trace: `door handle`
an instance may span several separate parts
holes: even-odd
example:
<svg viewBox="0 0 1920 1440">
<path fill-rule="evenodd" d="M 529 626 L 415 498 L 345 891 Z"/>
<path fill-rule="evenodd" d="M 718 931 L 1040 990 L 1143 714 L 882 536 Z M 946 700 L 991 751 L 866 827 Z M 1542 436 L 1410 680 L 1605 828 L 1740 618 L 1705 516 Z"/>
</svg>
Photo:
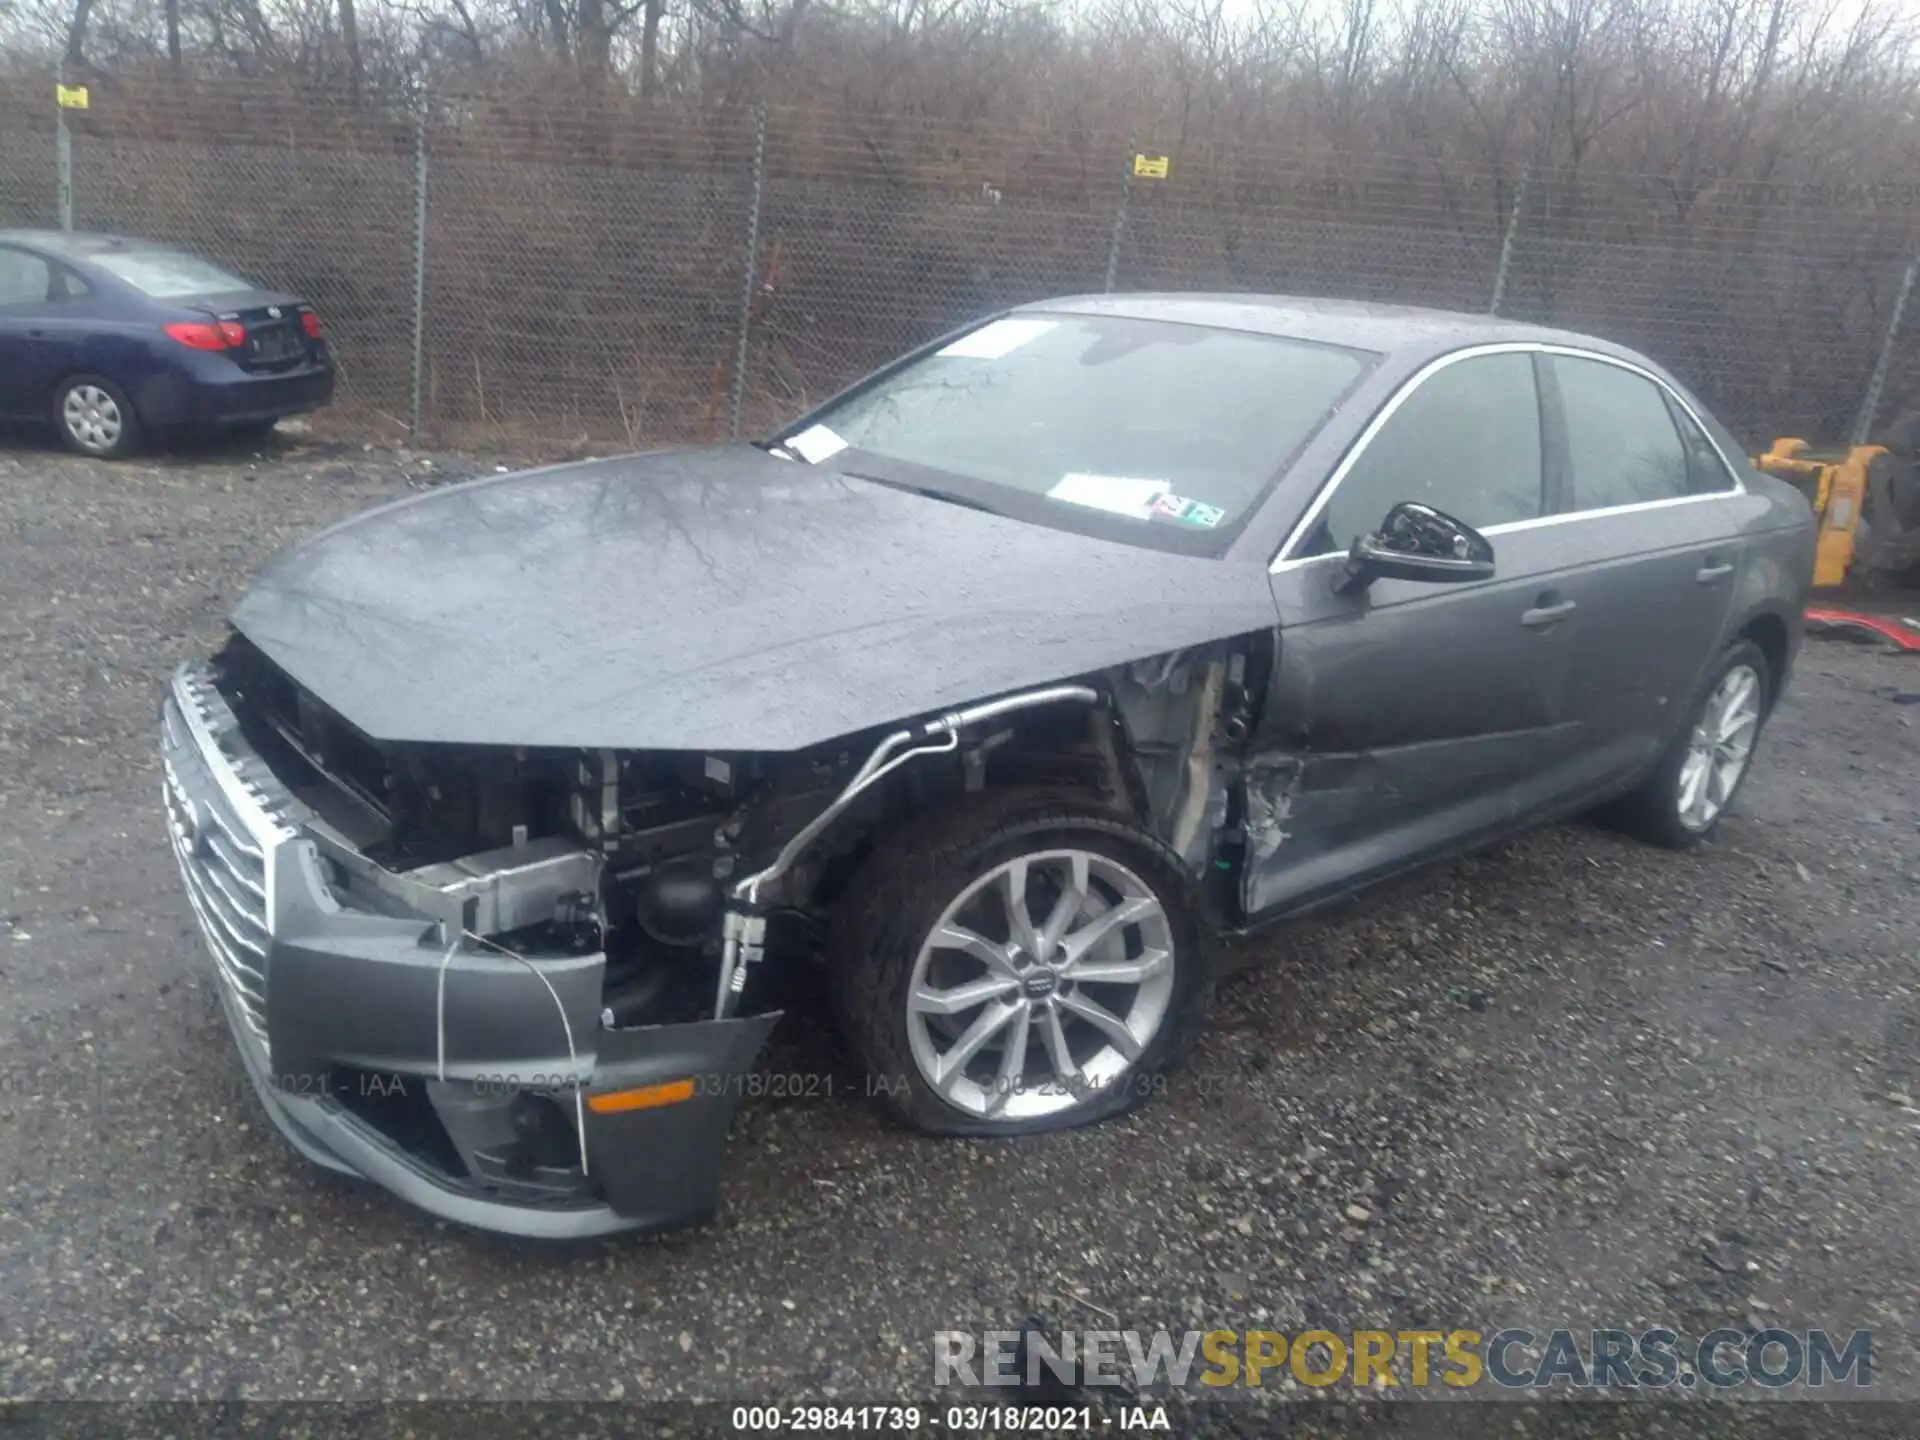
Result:
<svg viewBox="0 0 1920 1440">
<path fill-rule="evenodd" d="M 1700 569 L 1696 571 L 1696 580 L 1702 584 L 1713 584 L 1733 572 L 1734 566 L 1710 555 Z"/>
<path fill-rule="evenodd" d="M 1567 617 L 1577 608 L 1576 603 L 1571 599 L 1554 600 L 1549 594 L 1539 597 L 1542 603 L 1524 612 L 1521 617 L 1521 624 L 1528 628 L 1542 628 L 1550 626 Z"/>
</svg>

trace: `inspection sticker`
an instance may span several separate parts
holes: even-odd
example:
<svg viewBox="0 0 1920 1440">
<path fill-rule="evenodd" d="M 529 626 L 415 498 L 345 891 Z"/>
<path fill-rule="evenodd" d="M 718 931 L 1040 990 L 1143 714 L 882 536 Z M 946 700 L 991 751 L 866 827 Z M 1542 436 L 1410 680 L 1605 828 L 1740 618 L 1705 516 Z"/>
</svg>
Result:
<svg viewBox="0 0 1920 1440">
<path fill-rule="evenodd" d="M 958 339 L 936 352 L 940 357 L 991 360 L 1000 359 L 1055 327 L 1057 322 L 1050 320 L 1006 318 L 992 322 Z"/>
<path fill-rule="evenodd" d="M 1154 508 L 1154 514 L 1173 519 L 1180 519 L 1185 516 L 1189 508 L 1194 502 L 1169 492 L 1161 496 Z"/>
<path fill-rule="evenodd" d="M 1144 521 L 1150 518 L 1156 505 L 1169 489 L 1168 481 L 1069 472 L 1047 492 L 1050 498 L 1090 507 Z"/>
<path fill-rule="evenodd" d="M 1193 501 L 1182 516 L 1186 524 L 1207 528 L 1216 528 L 1224 517 L 1223 508 Z"/>
</svg>

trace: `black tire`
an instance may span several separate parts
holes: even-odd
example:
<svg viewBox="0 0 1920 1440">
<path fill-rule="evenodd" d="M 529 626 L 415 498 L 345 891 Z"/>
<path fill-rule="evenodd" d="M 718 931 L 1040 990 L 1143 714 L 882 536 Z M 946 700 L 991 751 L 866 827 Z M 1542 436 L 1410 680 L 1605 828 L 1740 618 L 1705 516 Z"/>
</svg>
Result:
<svg viewBox="0 0 1920 1440">
<path fill-rule="evenodd" d="M 1713 833 L 1730 809 L 1752 768 L 1754 750 L 1772 707 L 1776 682 L 1764 652 L 1755 643 L 1742 639 L 1725 649 L 1691 703 L 1687 718 L 1654 771 L 1635 790 L 1602 808 L 1597 817 L 1605 824 L 1641 840 L 1673 850 L 1688 849 Z M 1695 731 L 1722 681 L 1737 667 L 1749 667 L 1759 679 L 1759 711 L 1745 763 L 1716 813 L 1703 825 L 1689 825 L 1681 815 L 1681 777 Z"/>
<path fill-rule="evenodd" d="M 1074 798 L 1018 792 L 988 792 L 958 811 L 887 838 L 881 850 L 855 879 L 836 910 L 826 946 L 831 1003 L 851 1049 L 869 1071 L 871 1091 L 896 1119 L 925 1132 L 948 1135 L 1009 1136 L 1077 1127 L 1119 1115 L 1162 1087 L 1164 1072 L 1178 1057 L 1210 995 L 1212 941 L 1203 928 L 1195 883 L 1170 849 L 1098 807 Z M 1065 1109 L 1011 1119 L 971 1112 L 938 1093 L 922 1073 L 909 1032 L 908 994 L 921 945 L 947 908 L 971 884 L 1017 856 L 1054 849 L 1076 849 L 1113 862 L 1139 880 L 1161 906 L 1171 943 L 1172 986 L 1158 1027 L 1129 1068 L 1111 1083 L 1087 1092 L 1042 1077 L 1033 1093 L 1052 1092 Z M 1036 1069 L 1051 1056 L 1043 1044 L 1030 1066 Z"/>
<path fill-rule="evenodd" d="M 120 388 L 101 376 L 79 375 L 66 378 L 56 389 L 51 412 L 51 419 L 63 445 L 75 453 L 98 459 L 119 459 L 134 453 L 141 443 L 142 428 L 136 411 Z M 104 443 L 88 443 L 87 434 L 104 434 L 70 412 L 69 400 L 79 403 L 86 415 L 113 416 L 111 438 Z M 105 404 L 83 404 L 89 392 L 104 399 Z"/>
</svg>

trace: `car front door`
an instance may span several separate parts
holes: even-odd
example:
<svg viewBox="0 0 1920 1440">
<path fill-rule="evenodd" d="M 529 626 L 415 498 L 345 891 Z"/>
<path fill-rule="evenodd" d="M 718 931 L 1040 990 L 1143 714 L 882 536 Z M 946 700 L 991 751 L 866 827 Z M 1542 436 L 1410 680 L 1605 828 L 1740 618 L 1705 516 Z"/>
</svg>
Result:
<svg viewBox="0 0 1920 1440">
<path fill-rule="evenodd" d="M 0 413 L 12 418 L 42 418 L 45 412 L 41 397 L 45 367 L 39 330 L 44 324 L 52 296 L 53 268 L 46 259 L 15 247 L 0 245 Z"/>
<path fill-rule="evenodd" d="M 1247 846 L 1243 901 L 1250 915 L 1301 908 L 1543 812 L 1569 788 L 1583 742 L 1570 694 L 1571 663 L 1584 617 L 1567 601 L 1545 511 L 1555 487 L 1543 438 L 1536 358 L 1523 347 L 1496 347 L 1445 358 L 1410 381 L 1368 427 L 1271 570 L 1280 625 L 1278 654 L 1244 782 Z M 1490 579 L 1445 584 L 1383 578 L 1360 590 L 1335 589 L 1348 546 L 1401 501 L 1421 502 L 1481 531 L 1494 547 L 1495 572 Z"/>
<path fill-rule="evenodd" d="M 1744 550 L 1735 507 L 1739 482 L 1681 401 L 1645 371 L 1604 357 L 1555 352 L 1545 358 L 1544 389 L 1551 441 L 1564 449 L 1565 488 L 1551 529 L 1569 567 L 1567 590 L 1580 604 L 1582 642 L 1574 658 L 1571 685 L 1574 704 L 1588 724 L 1594 760 L 1606 783 L 1626 780 L 1652 762 L 1673 734 L 1722 639 Z"/>
</svg>

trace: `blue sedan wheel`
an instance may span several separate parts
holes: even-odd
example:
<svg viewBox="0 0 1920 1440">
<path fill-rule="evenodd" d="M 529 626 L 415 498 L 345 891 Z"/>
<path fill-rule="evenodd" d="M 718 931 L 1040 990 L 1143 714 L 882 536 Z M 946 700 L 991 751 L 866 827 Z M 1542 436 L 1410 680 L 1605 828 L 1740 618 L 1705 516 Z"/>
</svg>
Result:
<svg viewBox="0 0 1920 1440">
<path fill-rule="evenodd" d="M 116 458 L 130 452 L 136 440 L 137 422 L 131 406 L 114 386 L 96 377 L 78 377 L 63 384 L 57 397 L 55 420 L 65 444 L 80 453 L 98 458 Z"/>
</svg>

